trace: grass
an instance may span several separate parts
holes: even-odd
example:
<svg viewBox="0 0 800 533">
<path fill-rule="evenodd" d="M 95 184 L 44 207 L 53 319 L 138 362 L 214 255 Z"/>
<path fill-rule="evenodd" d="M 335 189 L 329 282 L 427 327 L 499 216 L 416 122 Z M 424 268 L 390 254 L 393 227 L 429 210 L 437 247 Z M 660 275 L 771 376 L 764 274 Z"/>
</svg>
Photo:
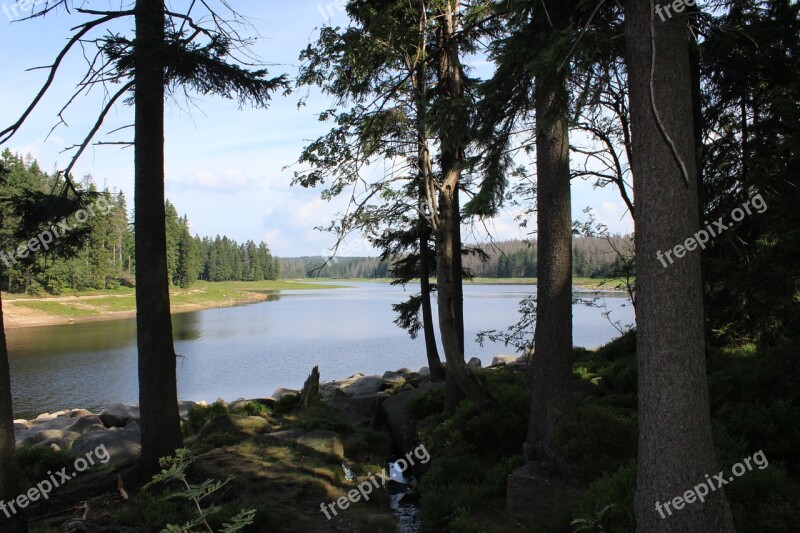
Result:
<svg viewBox="0 0 800 533">
<path fill-rule="evenodd" d="M 242 282 L 210 282 L 198 281 L 187 289 L 174 288 L 169 292 L 173 311 L 188 307 L 193 309 L 236 305 L 251 302 L 267 300 L 270 293 L 287 290 L 308 290 L 342 288 L 342 285 L 311 283 L 303 281 L 281 280 L 277 281 Z M 8 304 L 30 308 L 60 317 L 75 318 L 95 317 L 113 313 L 131 313 L 135 311 L 135 290 L 131 288 L 117 288 L 105 291 L 85 291 L 68 293 L 47 298 L 33 298 L 22 295 L 2 295 Z"/>
</svg>

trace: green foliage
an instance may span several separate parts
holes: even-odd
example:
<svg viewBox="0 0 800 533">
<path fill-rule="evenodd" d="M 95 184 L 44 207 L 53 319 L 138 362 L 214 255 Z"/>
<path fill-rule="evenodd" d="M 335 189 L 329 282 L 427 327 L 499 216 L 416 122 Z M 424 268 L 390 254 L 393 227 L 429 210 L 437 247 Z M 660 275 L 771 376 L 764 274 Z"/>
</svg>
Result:
<svg viewBox="0 0 800 533">
<path fill-rule="evenodd" d="M 465 529 L 473 512 L 486 506 L 488 501 L 504 497 L 508 475 L 521 465 L 520 446 L 525 439 L 530 398 L 524 373 L 507 370 L 496 370 L 477 373 L 497 401 L 497 407 L 481 414 L 469 401 L 462 402 L 450 418 L 435 413 L 420 423 L 419 437 L 433 456 L 429 468 L 420 481 L 423 520 L 426 530 L 439 531 L 449 527 L 453 531 Z M 424 395 L 410 410 L 420 414 L 432 409 L 441 400 L 434 395 Z"/>
<path fill-rule="evenodd" d="M 275 414 L 280 415 L 284 415 L 292 412 L 296 409 L 299 404 L 300 400 L 300 396 L 297 394 L 287 394 L 280 398 L 276 403 L 274 410 Z"/>
<path fill-rule="evenodd" d="M 267 405 L 253 401 L 249 401 L 230 411 L 232 414 L 244 416 L 259 416 L 267 418 L 271 411 L 271 410 Z"/>
<path fill-rule="evenodd" d="M 408 402 L 406 409 L 408 414 L 417 420 L 421 420 L 426 418 L 443 412 L 444 408 L 444 389 L 434 389 L 417 395 Z"/>
<path fill-rule="evenodd" d="M 206 406 L 198 405 L 190 407 L 188 414 L 188 420 L 183 426 L 183 430 L 184 436 L 189 436 L 197 434 L 208 421 L 219 416 L 229 414 L 229 409 L 223 402 L 216 402 Z"/>
<path fill-rule="evenodd" d="M 21 477 L 25 481 L 31 484 L 49 478 L 48 472 L 57 472 L 64 468 L 70 471 L 73 467 L 75 458 L 68 453 L 60 451 L 56 451 L 49 447 L 45 446 L 39 446 L 37 447 L 22 447 L 18 449 L 16 455 Z"/>
<path fill-rule="evenodd" d="M 635 518 L 633 509 L 636 480 L 636 461 L 630 461 L 613 473 L 607 472 L 590 484 L 575 513 L 577 517 L 572 523 L 574 531 L 591 532 L 627 533 L 635 530 Z"/>
<path fill-rule="evenodd" d="M 564 456 L 570 463 L 576 475 L 584 480 L 590 480 L 605 472 L 614 472 L 623 464 L 636 456 L 638 434 L 637 429 L 636 415 L 634 411 L 622 408 L 614 408 L 606 406 L 589 404 L 577 406 L 575 418 L 559 425 L 557 440 Z"/>
<path fill-rule="evenodd" d="M 219 514 L 222 508 L 216 505 L 211 505 L 204 508 L 202 503 L 232 481 L 233 475 L 222 481 L 209 479 L 197 484 L 191 484 L 187 478 L 187 471 L 195 461 L 187 449 L 178 449 L 174 457 L 164 458 L 160 460 L 162 471 L 154 476 L 150 482 L 144 486 L 142 490 L 146 491 L 155 485 L 161 484 L 170 485 L 176 481 L 182 488 L 168 493 L 161 498 L 165 500 L 180 500 L 193 503 L 196 511 L 193 516 L 181 525 L 167 524 L 164 531 L 172 532 L 187 532 L 195 531 L 201 526 L 213 533 L 214 530 L 210 524 L 211 517 Z M 233 533 L 253 524 L 257 511 L 251 508 L 242 508 L 229 518 L 230 522 L 223 523 L 219 531 L 223 533 Z"/>
</svg>

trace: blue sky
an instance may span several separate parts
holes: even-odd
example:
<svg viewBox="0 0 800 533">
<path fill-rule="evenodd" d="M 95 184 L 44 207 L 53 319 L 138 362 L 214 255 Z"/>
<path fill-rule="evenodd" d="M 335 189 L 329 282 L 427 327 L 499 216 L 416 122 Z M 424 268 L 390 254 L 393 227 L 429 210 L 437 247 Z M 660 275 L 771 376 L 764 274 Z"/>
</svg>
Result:
<svg viewBox="0 0 800 533">
<path fill-rule="evenodd" d="M 298 99 L 306 93 L 303 89 L 287 97 L 277 95 L 268 110 L 238 109 L 237 103 L 219 98 L 199 98 L 188 108 L 185 101 L 169 102 L 166 115 L 166 194 L 181 214 L 188 214 L 193 233 L 208 235 L 224 234 L 239 240 L 265 240 L 279 256 L 320 255 L 333 244 L 333 237 L 313 229 L 326 224 L 345 207 L 345 200 L 323 201 L 318 191 L 289 186 L 294 170 L 283 168 L 294 162 L 307 142 L 327 132 L 325 126 L 317 121 L 317 113 L 331 105 L 329 99 L 314 92 L 305 107 L 298 109 Z M 78 14 L 57 13 L 44 19 L 12 23 L 8 17 L 15 18 L 12 1 L 0 0 L 0 129 L 14 122 L 45 79 L 44 70 L 25 72 L 28 68 L 50 64 L 71 33 L 69 29 L 83 20 Z M 49 93 L 16 136 L 5 146 L 16 152 L 33 155 L 45 170 L 64 168 L 70 157 L 61 150 L 81 141 L 94 122 L 104 95 L 98 91 L 78 99 L 65 116 L 66 121 L 45 141 L 59 111 L 86 67 L 79 52 L 63 65 Z M 275 74 L 296 75 L 299 54 L 315 37 L 317 28 L 326 23 L 347 25 L 347 17 L 335 1 L 267 1 L 236 6 L 252 21 L 260 36 L 254 50 Z M 132 207 L 133 189 L 133 150 L 112 146 L 88 148 L 74 172 L 76 176 L 91 174 L 99 185 L 124 191 Z M 583 208 L 592 206 L 598 219 L 615 232 L 632 232 L 632 223 L 616 191 L 593 189 L 590 183 L 573 182 L 573 218 L 584 219 Z M 523 238 L 536 224 L 520 230 L 510 209 L 486 224 L 495 239 Z M 120 103 L 110 114 L 97 140 L 131 140 L 132 134 L 124 130 L 110 138 L 106 133 L 132 122 L 132 109 Z M 471 241 L 488 239 L 482 228 L 468 234 Z M 94 9 L 118 6 L 105 1 L 87 2 Z M 491 73 L 485 64 L 476 64 L 477 74 Z M 185 9 L 186 1 L 172 3 L 175 10 Z M 363 247 L 358 255 L 376 255 Z M 129 30 L 130 23 L 118 29 Z"/>
</svg>

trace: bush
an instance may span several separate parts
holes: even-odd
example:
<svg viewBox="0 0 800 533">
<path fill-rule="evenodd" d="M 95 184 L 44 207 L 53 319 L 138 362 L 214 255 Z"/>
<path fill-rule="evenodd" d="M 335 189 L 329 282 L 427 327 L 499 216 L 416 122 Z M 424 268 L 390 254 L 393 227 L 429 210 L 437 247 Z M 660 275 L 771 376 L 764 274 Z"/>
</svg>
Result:
<svg viewBox="0 0 800 533">
<path fill-rule="evenodd" d="M 800 519 L 800 492 L 797 486 L 788 479 L 785 471 L 778 466 L 770 465 L 763 470 L 755 469 L 744 474 L 725 486 L 725 492 L 731 508 L 736 529 L 740 533 L 757 533 L 782 532 L 795 530 Z"/>
<path fill-rule="evenodd" d="M 585 494 L 579 503 L 576 513 L 577 518 L 573 522 L 576 531 L 601 531 L 613 533 L 628 533 L 635 530 L 634 499 L 636 480 L 636 461 L 631 461 L 614 472 L 605 474 L 590 484 Z"/>
<path fill-rule="evenodd" d="M 266 418 L 271 413 L 271 409 L 267 405 L 254 401 L 248 401 L 239 406 L 235 409 L 231 411 L 232 414 L 244 416 L 260 416 Z"/>
<path fill-rule="evenodd" d="M 207 406 L 198 405 L 190 407 L 188 414 L 188 421 L 183 426 L 184 436 L 196 435 L 208 421 L 216 417 L 229 414 L 228 407 L 222 402 L 217 402 Z"/>
<path fill-rule="evenodd" d="M 49 478 L 48 472 L 57 472 L 66 467 L 68 471 L 72 470 L 74 463 L 74 458 L 66 452 L 56 451 L 49 447 L 43 446 L 38 447 L 22 447 L 17 450 L 17 461 L 20 471 L 21 479 L 29 485 Z"/>
<path fill-rule="evenodd" d="M 577 406 L 575 418 L 560 425 L 558 429 L 557 441 L 565 457 L 572 465 L 577 476 L 582 479 L 590 480 L 605 472 L 615 472 L 626 462 L 636 457 L 638 433 L 635 411 L 592 404 Z"/>
<path fill-rule="evenodd" d="M 430 416 L 444 412 L 445 394 L 443 388 L 438 388 L 427 392 L 417 395 L 410 400 L 406 408 L 408 414 L 413 418 L 417 420 L 422 420 Z"/>
<path fill-rule="evenodd" d="M 289 394 L 280 398 L 276 403 L 274 410 L 275 414 L 282 415 L 288 414 L 294 411 L 297 407 L 299 405 L 300 399 L 299 395 L 295 394 Z"/>
</svg>

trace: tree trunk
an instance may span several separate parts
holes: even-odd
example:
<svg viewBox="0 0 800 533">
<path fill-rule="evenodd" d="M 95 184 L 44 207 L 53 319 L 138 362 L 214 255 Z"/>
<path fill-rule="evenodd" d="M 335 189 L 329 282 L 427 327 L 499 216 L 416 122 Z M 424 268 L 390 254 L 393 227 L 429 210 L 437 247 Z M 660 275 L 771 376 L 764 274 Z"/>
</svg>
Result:
<svg viewBox="0 0 800 533">
<path fill-rule="evenodd" d="M 717 472 L 714 459 L 706 371 L 700 250 L 687 251 L 669 263 L 663 254 L 684 242 L 699 230 L 697 181 L 689 56 L 689 34 L 684 17 L 677 15 L 663 22 L 651 11 L 652 3 L 642 0 L 630 0 L 627 5 L 626 23 L 633 151 L 632 165 L 636 200 L 637 302 L 636 306 L 639 407 L 639 435 L 637 485 L 635 503 L 637 532 L 673 531 L 735 531 L 722 488 L 709 493 L 704 503 L 694 502 L 678 510 L 664 505 Z M 654 32 L 655 58 L 652 89 L 656 97 L 651 100 L 652 32 Z M 676 157 L 682 161 L 688 176 L 688 188 Z M 666 136 L 674 142 L 675 154 L 671 149 Z M 663 131 L 658 127 L 657 115 L 663 124 Z"/>
<path fill-rule="evenodd" d="M 527 440 L 528 458 L 542 460 L 566 470 L 557 448 L 556 435 L 558 424 L 572 415 L 574 407 L 572 397 L 572 367 L 573 353 L 572 330 L 572 227 L 569 159 L 567 69 L 560 72 L 550 71 L 537 75 L 535 93 L 537 129 L 536 147 L 537 151 L 537 310 L 534 341 L 535 351 L 532 360 L 532 390 L 531 409 Z"/>
<path fill-rule="evenodd" d="M 453 412 L 464 396 L 481 409 L 486 409 L 495 402 L 466 365 L 464 358 L 463 275 L 461 252 L 461 221 L 459 201 L 459 190 L 464 151 L 466 125 L 450 125 L 445 128 L 441 142 L 441 162 L 442 182 L 438 197 L 439 201 L 436 234 L 437 272 L 437 294 L 440 330 L 446 361 L 446 379 L 445 412 Z M 450 106 L 465 105 L 463 78 L 456 32 L 459 4 L 454 0 L 447 0 L 440 22 L 439 39 L 442 52 L 439 67 L 439 94 Z"/>
<path fill-rule="evenodd" d="M 139 394 L 141 413 L 142 453 L 137 470 L 137 477 L 141 480 L 160 470 L 158 459 L 171 455 L 183 445 L 177 399 L 176 356 L 173 343 L 167 272 L 164 182 L 164 74 L 161 57 L 164 40 L 164 0 L 136 0 L 135 95 L 135 230 L 137 335 L 139 358 Z"/>
<path fill-rule="evenodd" d="M 0 297 L 0 502 L 11 502 L 20 494 L 16 456 L 15 437 L 13 423 L 13 413 L 9 363 L 2 308 L 2 300 Z M 4 509 L 0 511 L 0 532 L 15 532 L 24 530 L 24 525 L 20 517 L 9 512 Z"/>
<path fill-rule="evenodd" d="M 421 302 L 423 321 L 423 328 L 428 365 L 430 370 L 430 378 L 433 383 L 445 380 L 445 369 L 441 362 L 436 340 L 431 301 L 430 266 L 430 229 L 426 221 L 421 221 L 420 228 L 420 282 Z"/>
</svg>

